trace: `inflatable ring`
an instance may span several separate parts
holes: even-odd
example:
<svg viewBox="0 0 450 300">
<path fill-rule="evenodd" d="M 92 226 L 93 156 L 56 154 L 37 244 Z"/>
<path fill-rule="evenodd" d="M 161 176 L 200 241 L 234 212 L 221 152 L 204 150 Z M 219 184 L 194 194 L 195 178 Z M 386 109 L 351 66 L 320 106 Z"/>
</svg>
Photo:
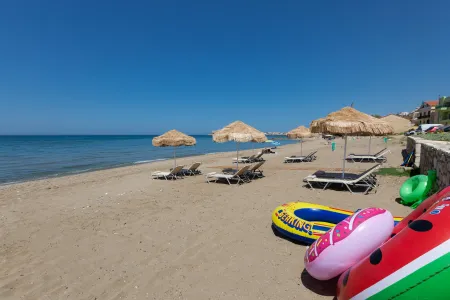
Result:
<svg viewBox="0 0 450 300">
<path fill-rule="evenodd" d="M 339 275 L 381 246 L 391 235 L 394 227 L 393 216 L 389 211 L 379 208 L 366 208 L 355 213 L 339 223 L 333 228 L 307 248 L 304 258 L 305 267 L 309 274 L 313 277 L 320 280 L 328 280 Z"/>
<path fill-rule="evenodd" d="M 329 230 L 335 227 L 334 226 L 355 212 L 326 206 L 302 202 L 291 202 L 277 207 L 272 214 L 273 227 L 284 236 L 303 243 L 310 244 L 319 238 Z M 403 219 L 399 217 L 394 217 L 395 225 Z"/>
<path fill-rule="evenodd" d="M 410 205 L 421 199 L 424 195 L 427 188 L 428 177 L 425 175 L 417 175 L 410 178 L 404 182 L 400 189 L 400 196 L 403 200 L 402 203 L 405 204 Z"/>
<path fill-rule="evenodd" d="M 424 175 L 417 175 L 412 177 L 405 181 L 405 183 L 401 186 L 400 191 L 400 196 L 402 199 L 402 204 L 407 205 L 412 205 L 418 202 L 416 206 L 422 202 L 426 197 L 433 185 L 436 179 L 436 172 L 432 170 L 428 172 L 428 176 Z"/>
<path fill-rule="evenodd" d="M 430 197 L 395 227 L 392 238 L 365 258 L 345 272 L 339 277 L 337 292 L 339 300 L 346 300 L 351 299 L 355 300 L 364 299 L 378 300 L 385 299 L 448 299 L 448 284 L 450 278 L 450 186 L 439 193 Z"/>
</svg>

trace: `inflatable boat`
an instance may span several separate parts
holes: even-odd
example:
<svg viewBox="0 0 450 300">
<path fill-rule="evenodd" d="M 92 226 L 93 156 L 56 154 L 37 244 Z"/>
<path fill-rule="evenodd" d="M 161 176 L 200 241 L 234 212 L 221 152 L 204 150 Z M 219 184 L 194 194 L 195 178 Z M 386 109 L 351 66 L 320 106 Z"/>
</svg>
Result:
<svg viewBox="0 0 450 300">
<path fill-rule="evenodd" d="M 344 210 L 327 206 L 301 202 L 291 202 L 277 207 L 272 214 L 272 219 L 273 227 L 284 236 L 297 241 L 308 244 L 312 243 L 323 235 L 337 224 L 345 219 L 354 213 L 354 211 Z M 394 217 L 395 225 L 403 219 L 399 217 Z"/>
</svg>

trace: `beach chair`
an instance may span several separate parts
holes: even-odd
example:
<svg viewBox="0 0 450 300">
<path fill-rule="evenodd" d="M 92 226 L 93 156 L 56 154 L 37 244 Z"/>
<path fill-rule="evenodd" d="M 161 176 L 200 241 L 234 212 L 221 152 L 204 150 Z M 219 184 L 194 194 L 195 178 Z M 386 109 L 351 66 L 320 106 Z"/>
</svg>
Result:
<svg viewBox="0 0 450 300">
<path fill-rule="evenodd" d="M 271 148 L 265 148 L 262 150 L 263 154 L 274 154 L 277 152 L 272 151 Z"/>
<path fill-rule="evenodd" d="M 363 175 L 366 171 L 362 173 L 358 174 L 350 173 L 344 173 L 344 178 L 342 172 L 328 172 L 319 170 L 312 174 L 312 176 L 315 176 L 321 178 L 341 179 L 343 178 L 353 180 L 351 179 L 356 179 Z M 374 185 L 378 182 L 377 181 L 376 173 L 370 173 L 366 180 Z"/>
<path fill-rule="evenodd" d="M 215 172 L 212 172 L 205 175 L 206 179 L 206 182 L 209 183 L 213 180 L 217 181 L 223 179 L 227 181 L 229 185 L 231 185 L 231 181 L 237 181 L 237 184 L 248 182 L 250 182 L 250 179 L 248 178 L 247 171 L 249 170 L 250 166 L 245 166 L 236 172 L 232 174 L 227 174 Z"/>
<path fill-rule="evenodd" d="M 338 184 L 345 185 L 350 192 L 354 194 L 353 188 L 363 187 L 367 189 L 365 189 L 364 193 L 367 194 L 369 190 L 377 188 L 378 184 L 374 173 L 380 168 L 381 164 L 378 164 L 364 172 L 360 174 L 346 174 L 342 179 L 342 173 L 329 173 L 323 176 L 317 175 L 312 174 L 307 176 L 303 181 L 308 184 L 310 188 L 314 189 L 313 185 L 320 186 L 324 190 L 328 187 L 333 184 Z M 337 175 L 330 175 L 335 174 Z"/>
<path fill-rule="evenodd" d="M 253 156 L 245 157 L 237 158 L 233 159 L 233 163 L 252 163 L 256 155 L 251 155 Z"/>
<path fill-rule="evenodd" d="M 316 151 L 314 151 L 312 152 L 306 156 L 295 156 L 285 157 L 284 163 L 288 163 L 305 162 L 311 162 L 317 159 L 318 158 L 314 155 L 318 152 Z"/>
<path fill-rule="evenodd" d="M 259 153 L 251 156 L 242 156 L 241 159 L 246 159 L 248 162 L 253 163 L 251 162 L 265 161 L 265 159 L 261 157 L 265 154 L 262 151 L 261 152 L 257 152 Z"/>
<path fill-rule="evenodd" d="M 354 154 L 350 154 L 346 159 L 347 161 L 352 162 L 368 162 L 383 163 L 387 161 L 387 159 L 384 155 L 391 152 L 386 148 L 373 155 L 368 154 L 366 155 Z"/>
<path fill-rule="evenodd" d="M 262 157 L 264 153 L 261 151 L 262 152 L 258 152 L 258 154 L 254 157 L 253 162 L 261 162 L 266 160 Z"/>
<path fill-rule="evenodd" d="M 174 168 L 168 172 L 157 171 L 152 173 L 152 175 L 151 175 L 153 179 L 158 179 L 163 178 L 167 180 L 172 179 L 178 179 L 182 177 L 182 170 L 184 166 L 182 165 Z"/>
<path fill-rule="evenodd" d="M 194 162 L 190 167 L 186 169 L 182 169 L 181 173 L 182 172 L 185 175 L 189 175 L 189 176 L 201 174 L 201 171 L 199 170 L 198 169 L 201 164 L 201 162 Z"/>
<path fill-rule="evenodd" d="M 386 148 L 383 149 L 378 152 L 374 154 L 357 154 L 351 153 L 348 155 L 363 156 L 377 156 L 381 154 L 388 149 Z"/>
<path fill-rule="evenodd" d="M 259 162 L 251 166 L 250 167 L 247 172 L 247 175 L 250 179 L 250 177 L 253 179 L 257 177 L 260 178 L 264 177 L 263 172 L 260 168 L 266 162 L 264 161 L 260 162 Z"/>
</svg>

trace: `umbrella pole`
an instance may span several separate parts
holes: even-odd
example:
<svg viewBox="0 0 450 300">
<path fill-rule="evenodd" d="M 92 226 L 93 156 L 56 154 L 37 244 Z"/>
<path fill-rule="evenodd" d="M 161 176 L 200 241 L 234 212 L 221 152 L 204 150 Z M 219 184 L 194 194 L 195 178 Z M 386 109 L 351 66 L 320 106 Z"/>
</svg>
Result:
<svg viewBox="0 0 450 300">
<path fill-rule="evenodd" d="M 371 135 L 369 138 L 369 150 L 368 154 L 370 155 L 371 151 Z"/>
<path fill-rule="evenodd" d="M 342 173 L 342 177 L 343 179 L 345 175 L 345 171 L 346 155 L 347 139 L 347 135 L 345 135 L 344 153 L 343 166 Z"/>
<path fill-rule="evenodd" d="M 300 140 L 301 146 L 301 156 L 303 156 L 303 143 L 302 139 Z"/>
<path fill-rule="evenodd" d="M 237 169 L 239 169 L 239 142 L 236 142 L 237 150 L 237 157 L 236 161 L 237 165 Z"/>
<path fill-rule="evenodd" d="M 176 147 L 172 147 L 174 148 L 174 168 L 176 168 Z"/>
</svg>

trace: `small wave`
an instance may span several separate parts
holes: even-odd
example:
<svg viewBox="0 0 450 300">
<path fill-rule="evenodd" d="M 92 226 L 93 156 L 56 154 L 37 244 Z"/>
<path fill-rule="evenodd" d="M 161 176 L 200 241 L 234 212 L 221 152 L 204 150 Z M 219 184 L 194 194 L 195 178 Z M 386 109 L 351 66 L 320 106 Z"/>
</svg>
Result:
<svg viewBox="0 0 450 300">
<path fill-rule="evenodd" d="M 137 161 L 132 164 L 141 164 L 154 162 L 158 161 L 162 161 L 167 160 L 167 158 L 163 158 L 161 159 L 148 160 L 138 161 Z"/>
<path fill-rule="evenodd" d="M 0 187 L 3 186 L 5 186 L 15 184 L 22 183 L 26 181 L 27 180 L 18 180 L 16 181 L 12 181 L 2 182 L 0 183 Z"/>
<path fill-rule="evenodd" d="M 84 173 L 95 170 L 101 170 L 101 168 L 89 168 L 85 169 L 74 170 L 67 172 L 67 174 L 75 174 Z M 59 176 L 60 175 L 56 174 L 57 175 Z"/>
</svg>

